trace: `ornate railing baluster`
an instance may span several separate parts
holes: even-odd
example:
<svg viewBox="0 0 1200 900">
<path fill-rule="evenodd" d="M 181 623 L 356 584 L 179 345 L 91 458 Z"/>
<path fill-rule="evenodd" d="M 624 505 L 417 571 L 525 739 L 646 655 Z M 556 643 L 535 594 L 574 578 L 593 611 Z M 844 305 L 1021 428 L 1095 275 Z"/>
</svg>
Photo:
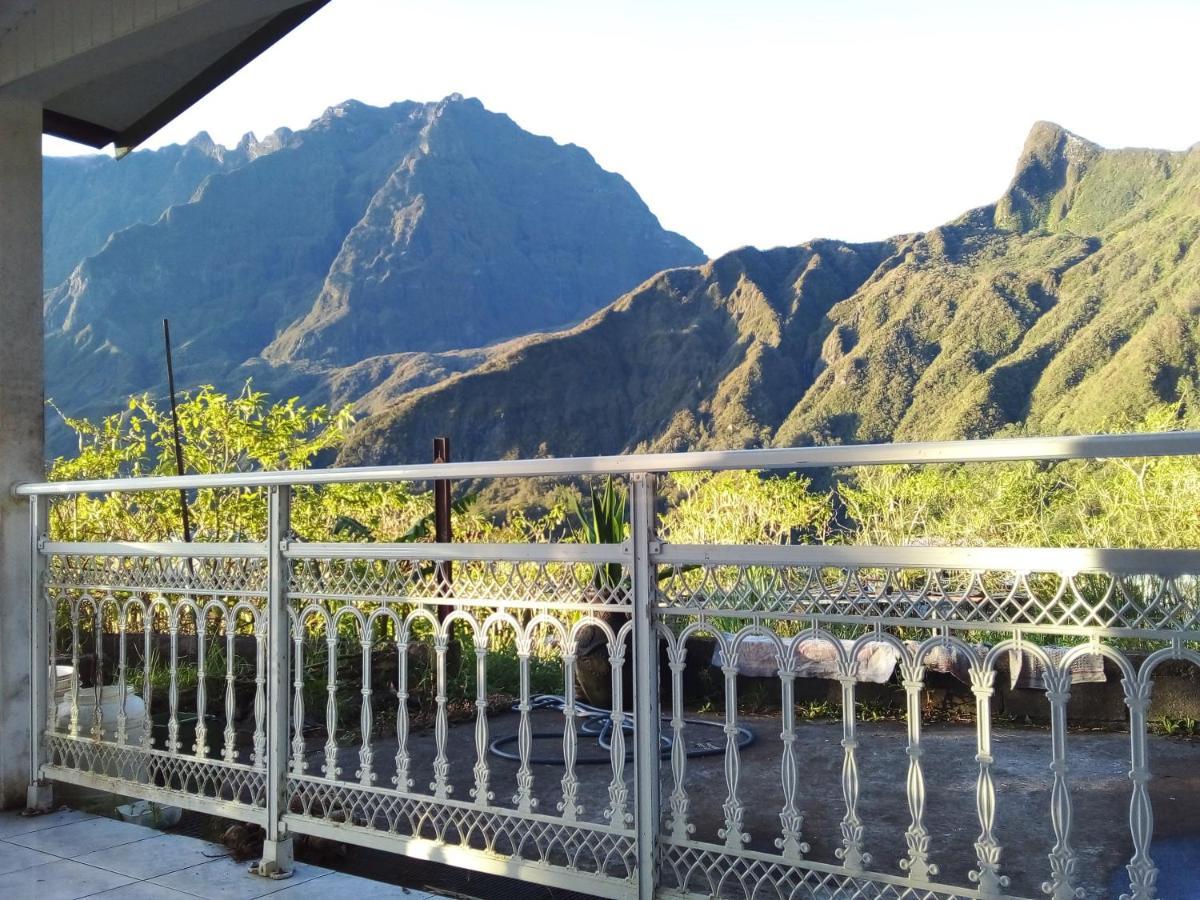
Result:
<svg viewBox="0 0 1200 900">
<path fill-rule="evenodd" d="M 409 730 L 408 691 L 408 626 L 404 625 L 397 633 L 398 676 L 397 699 L 397 751 L 395 761 L 396 774 L 392 778 L 393 784 L 402 792 L 410 791 L 414 783 L 410 775 L 411 758 L 408 747 Z"/>
<path fill-rule="evenodd" d="M 223 744 L 222 759 L 229 764 L 237 761 L 236 742 L 236 732 L 234 726 L 236 708 L 235 679 L 235 659 L 236 613 L 231 609 L 226 609 L 223 617 L 226 651 L 225 696 L 224 695 L 225 724 L 223 735 Z"/>
<path fill-rule="evenodd" d="M 858 665 L 857 659 L 852 658 L 845 661 L 837 679 L 841 686 L 843 737 L 841 744 L 843 748 L 842 784 L 843 798 L 846 810 L 840 825 L 843 845 L 835 850 L 835 854 L 850 872 L 861 872 L 870 864 L 871 856 L 863 850 L 864 827 L 858 812 L 859 776 L 857 763 L 856 712 L 856 688 Z"/>
<path fill-rule="evenodd" d="M 266 722 L 267 708 L 266 687 L 268 663 L 267 657 L 268 649 L 268 618 L 260 613 L 255 623 L 256 664 L 255 681 L 254 723 L 252 763 L 256 769 L 265 770 L 267 764 L 266 749 Z"/>
<path fill-rule="evenodd" d="M 59 604 L 53 595 L 47 590 L 45 599 L 48 630 L 47 642 L 48 678 L 48 688 L 44 713 L 46 733 L 54 733 L 58 731 L 58 709 L 59 705 L 58 690 L 58 634 L 57 615 Z"/>
<path fill-rule="evenodd" d="M 178 654 L 179 608 L 176 604 L 168 610 L 169 660 L 168 707 L 168 732 L 166 748 L 172 754 L 178 753 L 181 745 L 178 739 L 179 731 L 178 708 L 179 695 L 178 680 Z"/>
<path fill-rule="evenodd" d="M 92 602 L 91 636 L 94 647 L 92 651 L 91 706 L 91 727 L 89 731 L 92 740 L 99 740 L 104 737 L 104 711 L 102 693 L 104 689 L 104 638 L 103 634 L 104 600 L 109 596 Z"/>
<path fill-rule="evenodd" d="M 333 616 L 327 616 L 325 624 L 327 629 L 326 638 L 327 657 L 325 725 L 326 731 L 326 741 L 324 747 L 324 760 L 322 771 L 328 779 L 335 779 L 343 773 L 338 764 L 338 753 L 337 730 L 338 719 L 337 698 L 338 681 L 337 674 L 337 652 L 338 644 L 337 621 Z"/>
<path fill-rule="evenodd" d="M 781 684 L 781 735 L 782 746 L 780 773 L 784 804 L 780 813 L 781 837 L 775 839 L 774 844 L 781 852 L 784 858 L 791 861 L 800 861 L 810 848 L 802 839 L 803 815 L 797 804 L 798 778 L 795 744 L 796 740 L 794 687 L 795 683 L 795 667 L 794 642 L 787 642 L 785 655 L 777 659 Z"/>
<path fill-rule="evenodd" d="M 1074 900 L 1085 897 L 1085 890 L 1072 886 L 1078 859 L 1070 844 L 1072 820 L 1072 806 L 1067 780 L 1068 768 L 1066 752 L 1067 706 L 1070 696 L 1071 674 L 1068 668 L 1048 665 L 1044 676 L 1050 708 L 1052 753 L 1051 770 L 1053 779 L 1050 811 L 1055 843 L 1049 855 L 1051 878 L 1042 885 L 1042 891 L 1056 900 Z"/>
<path fill-rule="evenodd" d="M 487 806 L 494 797 L 493 793 L 489 790 L 488 739 L 487 700 L 487 648 L 486 635 L 477 632 L 474 643 L 476 662 L 476 711 L 474 735 L 475 739 L 476 759 L 473 771 L 474 775 L 474 785 L 469 794 L 479 806 Z"/>
<path fill-rule="evenodd" d="M 576 773 L 577 747 L 578 739 L 576 728 L 575 680 L 576 646 L 575 641 L 569 641 L 563 651 L 564 693 L 563 716 L 563 745 L 564 773 L 561 781 L 562 799 L 556 806 L 566 822 L 575 822 L 584 809 L 578 801 L 579 782 Z"/>
<path fill-rule="evenodd" d="M 80 709 L 79 704 L 80 682 L 80 663 L 81 659 L 80 648 L 79 621 L 81 600 L 71 600 L 70 605 L 71 633 L 72 646 L 71 651 L 71 663 L 72 669 L 70 691 L 70 707 L 68 733 L 70 737 L 75 738 L 79 736 L 79 725 Z M 147 666 L 147 680 L 149 675 Z"/>
<path fill-rule="evenodd" d="M 150 718 L 153 709 L 152 674 L 151 670 L 152 652 L 152 634 L 154 610 L 153 602 L 147 595 L 144 599 L 143 616 L 143 695 L 145 708 L 148 719 L 143 730 L 142 747 L 146 751 L 152 749 L 154 744 L 153 731 Z"/>
<path fill-rule="evenodd" d="M 199 606 L 195 612 L 198 662 L 197 666 L 198 672 L 196 691 L 196 706 L 197 722 L 192 750 L 197 757 L 208 757 L 206 716 L 207 702 L 206 682 L 207 670 L 206 642 L 207 632 L 207 613 Z"/>
<path fill-rule="evenodd" d="M 619 633 L 608 643 L 612 698 L 610 718 L 611 726 L 610 761 L 612 776 L 608 788 L 609 803 L 604 812 L 605 818 L 614 826 L 620 827 L 632 822 L 632 815 L 628 807 L 628 790 L 624 781 L 624 769 L 626 756 L 623 672 L 625 653 L 623 633 Z"/>
<path fill-rule="evenodd" d="M 993 834 L 995 815 L 996 793 L 991 769 L 993 764 L 991 744 L 991 698 L 994 690 L 995 670 L 990 663 L 977 658 L 972 661 L 970 677 L 976 701 L 977 733 L 977 750 L 976 759 L 979 765 L 976 792 L 976 807 L 981 830 L 975 844 L 978 868 L 969 873 L 970 880 L 978 885 L 982 896 L 998 896 L 1009 883 L 1009 878 L 999 874 L 1002 848 Z"/>
<path fill-rule="evenodd" d="M 127 648 L 127 606 L 123 604 L 118 607 L 117 625 L 118 631 L 118 706 L 115 737 L 118 746 L 125 746 L 127 739 Z"/>
<path fill-rule="evenodd" d="M 722 807 L 724 815 L 724 827 L 718 830 L 718 837 L 723 839 L 726 847 L 741 850 L 751 837 L 743 831 L 744 807 L 739 795 L 740 767 L 740 751 L 738 746 L 737 699 L 738 654 L 731 644 L 723 658 L 725 719 L 724 728 L 725 739 L 724 772 L 727 795 Z"/>
<path fill-rule="evenodd" d="M 302 614 L 297 611 L 292 630 L 293 655 L 292 674 L 292 705 L 291 722 L 292 736 L 289 768 L 293 775 L 303 775 L 307 769 L 306 748 L 304 733 L 305 706 L 304 701 L 304 670 L 303 653 L 305 634 Z"/>
<path fill-rule="evenodd" d="M 95 740 L 101 740 L 104 732 L 102 691 L 104 683 L 103 670 L 103 611 L 106 599 L 112 596 L 108 593 L 105 597 L 93 603 L 94 616 L 92 625 L 94 650 L 93 659 L 93 706 L 91 720 L 90 735 Z"/>
<path fill-rule="evenodd" d="M 536 801 L 532 796 L 533 776 L 530 761 L 532 746 L 532 734 L 530 696 L 530 660 L 532 649 L 532 634 L 528 630 L 516 639 L 519 668 L 519 700 L 518 749 L 520 761 L 516 778 L 517 782 L 517 791 L 513 798 L 513 802 L 521 812 L 530 812 L 536 807 Z"/>
<path fill-rule="evenodd" d="M 685 785 L 687 762 L 686 744 L 684 737 L 683 694 L 683 675 L 686 664 L 687 647 L 683 640 L 676 640 L 668 644 L 668 662 L 672 679 L 672 712 L 671 716 L 672 740 L 671 756 L 672 790 L 668 798 L 670 811 L 667 823 L 667 828 L 673 840 L 687 840 L 695 830 L 695 826 L 688 821 L 690 800 Z"/>
<path fill-rule="evenodd" d="M 1156 900 L 1157 868 L 1150 854 L 1153 826 L 1153 811 L 1148 788 L 1151 776 L 1146 747 L 1146 720 L 1149 709 L 1153 683 L 1148 659 L 1143 664 L 1136 681 L 1123 680 L 1126 704 L 1128 708 L 1131 749 L 1131 765 L 1129 776 L 1133 785 L 1130 804 L 1130 829 L 1134 850 L 1132 858 L 1126 868 L 1130 881 L 1130 892 L 1121 896 L 1121 900 Z"/>
<path fill-rule="evenodd" d="M 361 668 L 361 682 L 360 693 L 361 699 L 360 720 L 361 744 L 359 752 L 359 767 L 356 774 L 361 785 L 371 785 L 376 777 L 373 771 L 373 754 L 371 737 L 373 728 L 371 667 L 372 663 L 372 642 L 369 630 L 364 630 L 361 646 L 362 659 Z M 369 629 L 370 625 L 364 625 L 364 629 Z"/>
<path fill-rule="evenodd" d="M 448 715 L 447 657 L 450 637 L 447 626 L 437 628 L 434 639 L 434 647 L 436 663 L 435 725 L 434 727 L 436 752 L 433 764 L 434 779 L 430 787 L 436 799 L 447 799 L 454 789 L 448 782 L 449 764 L 447 755 Z"/>
<path fill-rule="evenodd" d="M 899 866 L 918 882 L 925 882 L 938 873 L 938 867 L 929 861 L 930 837 L 924 823 L 924 815 L 926 800 L 926 787 L 922 762 L 923 749 L 921 745 L 922 725 L 921 692 L 923 688 L 924 667 L 906 659 L 901 662 L 901 676 L 906 695 L 906 713 L 908 766 L 906 784 L 906 792 L 910 818 L 910 824 L 905 834 L 908 851 L 907 857 L 899 861 Z"/>
</svg>

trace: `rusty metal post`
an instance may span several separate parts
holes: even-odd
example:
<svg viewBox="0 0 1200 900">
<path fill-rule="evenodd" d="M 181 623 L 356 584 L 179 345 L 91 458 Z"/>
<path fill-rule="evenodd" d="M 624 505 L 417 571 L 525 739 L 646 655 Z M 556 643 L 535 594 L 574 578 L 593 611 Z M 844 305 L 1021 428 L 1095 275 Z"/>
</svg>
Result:
<svg viewBox="0 0 1200 900">
<path fill-rule="evenodd" d="M 448 479 L 437 479 L 434 483 L 434 491 L 435 541 L 439 543 L 449 543 L 453 541 L 452 522 L 452 502 L 451 498 L 452 482 Z M 452 561 L 446 560 L 437 563 L 436 572 L 436 580 L 439 597 L 449 597 L 452 592 L 453 572 Z M 436 437 L 433 442 L 433 463 L 450 463 L 450 445 L 448 437 Z M 453 608 L 449 605 L 438 605 L 438 622 L 444 621 Z"/>
</svg>

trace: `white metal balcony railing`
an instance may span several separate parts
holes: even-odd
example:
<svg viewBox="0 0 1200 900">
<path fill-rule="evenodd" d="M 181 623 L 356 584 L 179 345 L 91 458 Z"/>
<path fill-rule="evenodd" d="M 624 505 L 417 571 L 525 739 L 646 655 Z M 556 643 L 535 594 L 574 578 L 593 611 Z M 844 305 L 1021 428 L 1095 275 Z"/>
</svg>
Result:
<svg viewBox="0 0 1200 900">
<path fill-rule="evenodd" d="M 263 824 L 270 842 L 306 833 L 608 896 L 988 898 L 1008 896 L 993 772 L 992 703 L 998 659 L 1011 649 L 1041 660 L 1050 715 L 1047 816 L 1053 836 L 1042 862 L 1046 892 L 1059 900 L 1077 895 L 1082 859 L 1074 846 L 1067 717 L 1073 662 L 1097 653 L 1119 668 L 1129 721 L 1129 898 L 1156 897 L 1146 720 L 1155 668 L 1169 658 L 1200 663 L 1200 551 L 1017 548 L 671 545 L 656 537 L 656 472 L 728 469 L 784 470 L 903 463 L 1051 460 L 1200 454 L 1200 433 L 1174 433 L 467 463 L 25 485 L 16 491 L 32 503 L 35 625 L 32 646 L 36 709 L 45 726 L 32 734 L 34 777 L 93 787 Z M 621 545 L 304 543 L 291 534 L 288 505 L 293 486 L 335 483 L 598 475 L 629 479 L 630 539 Z M 265 489 L 269 492 L 265 543 L 62 543 L 46 536 L 50 502 L 73 494 L 183 489 Z M 962 748 L 978 764 L 973 787 L 956 800 L 974 840 L 972 863 L 952 872 L 926 822 L 927 790 L 921 712 L 928 663 L 934 653 L 962 654 L 975 700 L 975 738 Z M 904 858 L 873 859 L 861 810 L 856 708 L 862 650 L 868 643 L 892 648 L 907 699 L 905 772 L 888 783 L 907 803 Z M 809 859 L 804 813 L 808 761 L 798 755 L 794 692 L 803 659 L 800 643 L 828 642 L 840 687 L 842 729 L 837 864 Z M 702 632 L 716 642 L 725 703 L 706 744 L 722 761 L 718 783 L 689 781 L 689 737 L 683 697 L 689 647 Z M 764 641 L 781 697 L 780 731 L 757 736 L 771 747 L 772 768 L 742 772 L 745 731 L 738 718 L 739 658 Z M 514 645 L 520 692 L 509 762 L 494 754 L 488 688 L 489 641 L 504 632 Z M 599 717 L 574 698 L 581 637 L 589 629 L 604 642 L 612 708 Z M 462 727 L 452 726 L 448 681 L 453 629 L 469 631 L 475 696 Z M 533 695 L 532 665 L 549 648 L 561 662 L 563 703 L 551 711 Z M 557 720 L 557 766 L 538 766 L 534 729 Z M 777 809 L 746 808 L 749 777 L 771 781 Z M 1075 646 L 1064 654 L 1042 651 L 1037 635 L 1059 635 Z M 697 804 L 720 794 L 715 826 L 697 820 Z M 600 767 L 582 739 L 600 729 L 605 737 Z M 431 709 L 413 710 L 415 678 L 429 687 Z M 357 722 L 338 721 L 348 695 L 360 695 Z M 594 575 L 601 564 L 621 572 L 597 592 Z M 1136 664 L 1126 649 L 1132 638 L 1149 652 Z M 981 630 L 997 638 L 989 649 L 969 642 Z M 437 568 L 450 560 L 456 567 L 450 589 Z M 420 713 L 432 727 L 418 736 L 411 716 Z"/>
</svg>

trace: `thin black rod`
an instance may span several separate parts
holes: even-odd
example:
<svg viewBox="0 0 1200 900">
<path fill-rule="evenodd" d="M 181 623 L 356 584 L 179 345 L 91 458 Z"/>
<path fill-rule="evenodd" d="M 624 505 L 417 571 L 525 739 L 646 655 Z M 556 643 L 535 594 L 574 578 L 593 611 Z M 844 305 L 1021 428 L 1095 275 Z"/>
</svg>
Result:
<svg viewBox="0 0 1200 900">
<path fill-rule="evenodd" d="M 170 405 L 173 428 L 173 444 L 178 476 L 184 475 L 184 465 L 179 420 L 177 410 L 172 351 L 168 318 L 164 318 L 163 326 Z M 190 543 L 192 538 L 190 515 L 186 490 L 181 488 L 180 496 L 184 542 Z M 189 569 L 193 563 L 188 559 Z"/>
</svg>

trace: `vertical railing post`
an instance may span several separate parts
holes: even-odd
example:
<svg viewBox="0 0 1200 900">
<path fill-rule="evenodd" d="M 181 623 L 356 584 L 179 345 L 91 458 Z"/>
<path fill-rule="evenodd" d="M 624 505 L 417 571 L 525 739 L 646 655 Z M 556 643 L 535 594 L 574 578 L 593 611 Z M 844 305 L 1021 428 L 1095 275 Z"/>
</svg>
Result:
<svg viewBox="0 0 1200 900">
<path fill-rule="evenodd" d="M 266 785 L 266 832 L 262 860 L 251 869 L 262 876 L 284 879 L 293 873 L 293 844 L 283 820 L 286 810 L 285 793 L 290 744 L 289 738 L 290 644 L 291 631 L 288 607 L 288 562 L 285 554 L 290 530 L 290 485 L 268 487 L 267 558 L 268 562 L 267 631 L 268 647 Z"/>
<path fill-rule="evenodd" d="M 658 660 L 658 640 L 654 611 L 655 571 L 651 558 L 652 545 L 655 540 L 655 475 L 648 473 L 636 473 L 631 476 L 631 501 L 630 508 L 632 539 L 633 627 L 635 766 L 637 879 L 639 900 L 649 900 L 654 897 L 657 885 L 657 863 L 660 814 L 660 726 Z"/>
<path fill-rule="evenodd" d="M 49 520 L 49 497 L 33 496 L 30 500 L 30 613 L 31 617 L 30 640 L 30 673 L 31 695 L 30 730 L 30 772 L 26 806 L 29 811 L 49 812 L 53 805 L 52 785 L 41 777 L 44 761 L 44 726 L 47 720 L 47 709 L 54 708 L 54 692 L 56 681 L 50 671 L 49 642 L 51 624 L 45 590 L 48 560 L 42 548 L 48 536 Z"/>
</svg>

